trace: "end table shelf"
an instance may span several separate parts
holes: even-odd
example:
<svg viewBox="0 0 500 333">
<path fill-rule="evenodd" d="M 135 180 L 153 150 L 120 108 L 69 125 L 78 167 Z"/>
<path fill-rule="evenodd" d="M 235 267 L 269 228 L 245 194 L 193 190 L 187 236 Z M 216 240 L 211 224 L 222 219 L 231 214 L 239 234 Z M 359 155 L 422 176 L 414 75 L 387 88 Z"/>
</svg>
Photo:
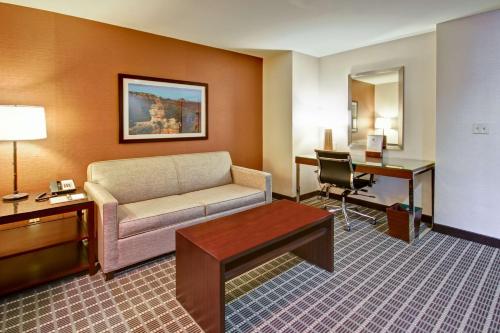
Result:
<svg viewBox="0 0 500 333">
<path fill-rule="evenodd" d="M 8 258 L 1 260 L 0 265 L 2 273 L 0 276 L 0 293 L 5 294 L 34 286 L 59 278 L 72 274 L 88 270 L 89 266 L 87 255 L 87 248 L 81 243 L 68 243 L 63 245 L 47 248 L 42 250 Z"/>
<path fill-rule="evenodd" d="M 0 294 L 2 295 L 43 283 L 72 274 L 88 270 L 91 275 L 96 273 L 94 213 L 94 202 L 87 199 L 52 205 L 47 202 L 34 202 L 35 195 L 31 195 L 28 199 L 16 202 L 0 202 L 0 226 L 4 226 L 21 221 L 55 215 L 64 217 L 48 221 L 18 226 L 0 231 Z M 75 215 L 68 217 L 66 213 L 72 213 Z"/>
<path fill-rule="evenodd" d="M 76 242 L 87 239 L 86 222 L 81 220 L 77 215 L 73 217 L 65 218 L 56 220 L 0 231 L 0 259 L 34 251 L 71 242 Z"/>
</svg>

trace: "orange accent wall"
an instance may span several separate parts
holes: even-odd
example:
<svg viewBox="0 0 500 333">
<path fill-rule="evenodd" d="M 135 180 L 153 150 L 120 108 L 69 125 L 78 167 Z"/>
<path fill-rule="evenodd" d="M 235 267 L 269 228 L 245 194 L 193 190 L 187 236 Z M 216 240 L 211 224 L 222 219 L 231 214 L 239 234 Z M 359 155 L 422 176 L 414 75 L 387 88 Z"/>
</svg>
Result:
<svg viewBox="0 0 500 333">
<path fill-rule="evenodd" d="M 221 150 L 229 150 L 234 164 L 258 169 L 262 169 L 262 59 L 233 52 L 64 15 L 0 3 L 0 104 L 42 105 L 46 108 L 48 139 L 18 143 L 18 163 L 19 187 L 24 191 L 47 190 L 50 179 L 74 178 L 79 186 L 86 180 L 86 166 L 93 161 L 123 158 Z M 125 144 L 118 144 L 118 73 L 122 73 L 208 83 L 209 140 Z M 12 192 L 12 143 L 0 141 L 0 195 Z"/>
</svg>

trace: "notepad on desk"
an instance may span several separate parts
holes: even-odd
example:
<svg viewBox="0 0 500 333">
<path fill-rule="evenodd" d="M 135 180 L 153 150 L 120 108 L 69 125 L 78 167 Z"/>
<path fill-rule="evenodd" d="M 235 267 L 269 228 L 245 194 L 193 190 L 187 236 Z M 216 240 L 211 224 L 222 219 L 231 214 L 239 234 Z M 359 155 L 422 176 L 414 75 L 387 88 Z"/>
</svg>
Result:
<svg viewBox="0 0 500 333">
<path fill-rule="evenodd" d="M 403 169 L 403 166 L 392 165 L 387 164 L 384 166 L 388 168 Z"/>
<path fill-rule="evenodd" d="M 85 199 L 86 197 L 87 196 L 83 193 L 78 193 L 76 194 L 71 194 L 54 197 L 49 199 L 50 204 L 57 204 L 72 201 Z"/>
</svg>

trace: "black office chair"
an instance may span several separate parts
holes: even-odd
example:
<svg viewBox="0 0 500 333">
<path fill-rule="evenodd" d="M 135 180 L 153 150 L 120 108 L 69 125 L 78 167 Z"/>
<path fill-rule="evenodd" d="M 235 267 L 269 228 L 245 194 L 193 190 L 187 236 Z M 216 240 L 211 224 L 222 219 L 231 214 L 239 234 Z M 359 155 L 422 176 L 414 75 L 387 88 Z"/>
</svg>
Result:
<svg viewBox="0 0 500 333">
<path fill-rule="evenodd" d="M 325 205 L 324 208 L 331 212 L 335 212 L 341 210 L 345 218 L 346 225 L 345 230 L 350 231 L 351 228 L 347 211 L 369 219 L 370 219 L 372 224 L 376 224 L 376 218 L 362 213 L 353 208 L 348 208 L 346 204 L 346 197 L 350 195 L 360 195 L 374 198 L 376 196 L 361 194 L 357 191 L 363 191 L 363 188 L 371 185 L 370 180 L 363 179 L 354 177 L 354 173 L 351 156 L 346 152 L 336 152 L 320 150 L 315 150 L 318 163 L 318 179 L 320 186 L 320 194 L 326 191 L 326 198 L 329 198 L 330 188 L 333 187 L 344 189 L 342 193 L 342 206 Z"/>
</svg>

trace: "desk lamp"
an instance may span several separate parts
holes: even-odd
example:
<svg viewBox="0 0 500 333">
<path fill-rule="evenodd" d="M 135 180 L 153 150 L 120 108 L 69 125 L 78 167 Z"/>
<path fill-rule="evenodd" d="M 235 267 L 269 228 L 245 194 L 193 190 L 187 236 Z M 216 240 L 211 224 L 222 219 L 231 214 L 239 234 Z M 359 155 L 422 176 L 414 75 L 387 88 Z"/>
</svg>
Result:
<svg viewBox="0 0 500 333">
<path fill-rule="evenodd" d="M 47 137 L 46 129 L 45 112 L 44 108 L 39 106 L 2 105 L 0 105 L 0 141 L 13 141 L 13 193 L 8 195 L 3 196 L 3 200 L 8 201 L 14 201 L 28 197 L 28 193 L 19 193 L 17 185 L 17 141 L 24 140 L 32 140 L 43 139 Z"/>
<path fill-rule="evenodd" d="M 333 151 L 333 136 L 332 129 L 325 129 L 324 132 L 324 144 L 323 149 L 326 150 Z"/>
<path fill-rule="evenodd" d="M 387 144 L 387 140 L 385 134 L 385 130 L 390 129 L 391 129 L 391 119 L 389 118 L 381 117 L 377 117 L 375 120 L 375 126 L 374 124 L 375 129 L 382 129 L 383 141 L 383 148 L 385 149 Z"/>
</svg>

